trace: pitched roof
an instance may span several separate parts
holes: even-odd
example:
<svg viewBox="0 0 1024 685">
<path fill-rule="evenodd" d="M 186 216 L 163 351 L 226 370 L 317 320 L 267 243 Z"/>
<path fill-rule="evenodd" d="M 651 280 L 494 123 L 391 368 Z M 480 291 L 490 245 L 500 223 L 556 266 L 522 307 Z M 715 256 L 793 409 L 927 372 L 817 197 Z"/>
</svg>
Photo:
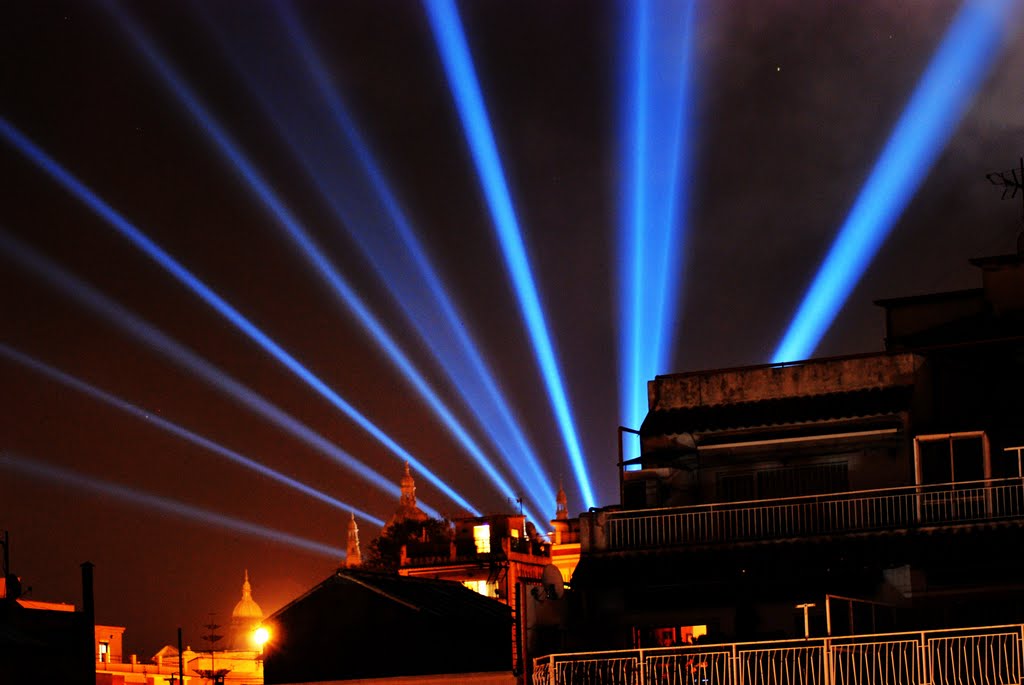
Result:
<svg viewBox="0 0 1024 685">
<path fill-rule="evenodd" d="M 396 573 L 355 568 L 339 568 L 336 572 L 306 593 L 275 612 L 271 618 L 284 614 L 293 606 L 327 588 L 342 586 L 358 586 L 394 603 L 416 612 L 451 619 L 457 617 L 467 619 L 486 617 L 511 620 L 509 608 L 501 602 L 481 595 L 457 582 L 416 577 L 401 576 Z"/>
</svg>

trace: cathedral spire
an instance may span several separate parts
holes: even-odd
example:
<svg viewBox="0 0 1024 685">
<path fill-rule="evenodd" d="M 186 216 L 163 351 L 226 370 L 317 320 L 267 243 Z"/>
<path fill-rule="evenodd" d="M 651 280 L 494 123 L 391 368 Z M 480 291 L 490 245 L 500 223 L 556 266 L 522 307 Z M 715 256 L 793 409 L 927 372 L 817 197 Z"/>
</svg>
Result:
<svg viewBox="0 0 1024 685">
<path fill-rule="evenodd" d="M 415 482 L 411 474 L 409 462 L 407 460 L 404 465 L 404 474 L 400 482 L 401 495 L 400 496 L 400 506 L 412 507 L 416 507 Z"/>
<path fill-rule="evenodd" d="M 564 490 L 561 479 L 560 478 L 556 499 L 556 520 L 565 520 L 569 518 L 567 503 L 567 496 Z"/>
<path fill-rule="evenodd" d="M 410 470 L 409 462 L 405 461 L 404 474 L 400 481 L 400 488 L 401 492 L 399 506 L 392 518 L 389 525 L 409 520 L 418 521 L 425 521 L 428 517 L 423 511 L 419 509 L 416 502 L 415 488 L 415 482 Z"/>
<path fill-rule="evenodd" d="M 358 528 L 354 513 L 352 511 L 350 520 L 348 524 L 348 533 L 346 551 L 346 558 L 343 565 L 350 568 L 360 566 L 362 562 L 358 533 Z"/>
</svg>

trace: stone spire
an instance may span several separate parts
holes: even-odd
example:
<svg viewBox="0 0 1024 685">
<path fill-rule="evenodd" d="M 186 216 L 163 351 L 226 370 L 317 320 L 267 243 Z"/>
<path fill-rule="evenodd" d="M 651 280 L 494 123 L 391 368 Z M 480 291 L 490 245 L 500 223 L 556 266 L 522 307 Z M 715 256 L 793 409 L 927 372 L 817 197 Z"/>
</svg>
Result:
<svg viewBox="0 0 1024 685">
<path fill-rule="evenodd" d="M 401 492 L 399 506 L 391 520 L 389 525 L 408 520 L 419 521 L 425 521 L 429 517 L 421 510 L 417 507 L 415 492 L 415 482 L 410 472 L 409 462 L 406 460 L 404 474 L 400 481 L 400 486 Z"/>
<path fill-rule="evenodd" d="M 409 462 L 407 460 L 404 465 L 404 474 L 400 482 L 401 493 L 400 500 L 400 506 L 405 507 L 416 507 L 415 482 L 411 475 Z"/>
<path fill-rule="evenodd" d="M 231 623 L 228 628 L 228 641 L 226 645 L 229 649 L 251 649 L 251 633 L 254 628 L 259 625 L 263 618 L 262 610 L 252 597 L 252 589 L 246 568 L 242 588 L 242 598 L 235 606 L 232 612 Z"/>
<path fill-rule="evenodd" d="M 567 496 L 564 490 L 561 480 L 559 480 L 559 485 L 556 497 L 556 513 L 555 520 L 567 520 L 569 517 L 567 505 Z"/>
<path fill-rule="evenodd" d="M 358 527 L 353 511 L 348 526 L 348 531 L 346 551 L 346 558 L 343 565 L 350 568 L 360 566 L 362 562 L 361 557 L 361 552 L 358 534 Z"/>
</svg>

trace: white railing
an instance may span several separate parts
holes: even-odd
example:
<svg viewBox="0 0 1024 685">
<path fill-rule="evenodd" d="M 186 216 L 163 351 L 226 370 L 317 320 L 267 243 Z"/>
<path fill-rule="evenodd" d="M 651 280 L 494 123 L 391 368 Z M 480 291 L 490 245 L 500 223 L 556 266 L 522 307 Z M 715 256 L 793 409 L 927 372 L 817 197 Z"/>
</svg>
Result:
<svg viewBox="0 0 1024 685">
<path fill-rule="evenodd" d="M 1020 685 L 1024 625 L 971 628 L 782 641 L 719 644 L 552 655 L 533 660 L 532 685 Z"/>
<path fill-rule="evenodd" d="M 660 509 L 607 512 L 605 521 L 606 551 L 685 545 L 764 540 L 971 523 L 1024 517 L 1024 480 L 1008 479 L 882 489 L 788 498 Z"/>
</svg>

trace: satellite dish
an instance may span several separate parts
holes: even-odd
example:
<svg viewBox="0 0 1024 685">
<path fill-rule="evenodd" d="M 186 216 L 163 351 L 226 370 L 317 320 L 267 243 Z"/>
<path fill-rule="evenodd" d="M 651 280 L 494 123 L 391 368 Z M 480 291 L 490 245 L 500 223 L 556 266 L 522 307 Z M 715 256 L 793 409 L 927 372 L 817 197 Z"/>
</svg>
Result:
<svg viewBox="0 0 1024 685">
<path fill-rule="evenodd" d="M 548 564 L 543 569 L 541 577 L 541 583 L 544 589 L 544 596 L 548 599 L 561 599 L 564 595 L 564 583 L 561 571 L 558 567 L 552 564 Z"/>
</svg>

